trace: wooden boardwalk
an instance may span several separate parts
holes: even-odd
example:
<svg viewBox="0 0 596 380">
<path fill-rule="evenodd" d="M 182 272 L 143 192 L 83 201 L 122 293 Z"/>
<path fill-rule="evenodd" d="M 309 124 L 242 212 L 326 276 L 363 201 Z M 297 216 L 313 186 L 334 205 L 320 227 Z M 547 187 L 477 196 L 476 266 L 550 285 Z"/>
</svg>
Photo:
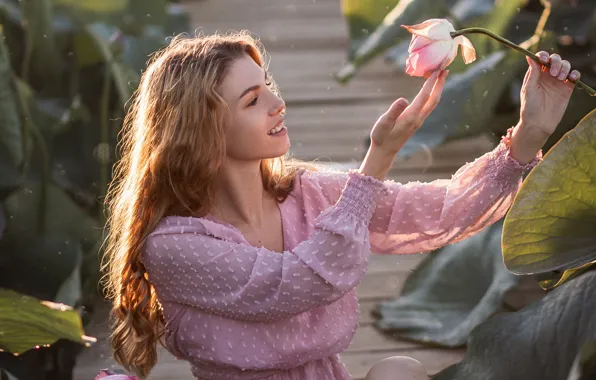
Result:
<svg viewBox="0 0 596 380">
<path fill-rule="evenodd" d="M 341 86 L 334 81 L 333 74 L 346 59 L 347 30 L 340 9 L 339 0 L 203 0 L 184 3 L 191 13 L 193 25 L 206 33 L 247 29 L 259 36 L 271 56 L 270 69 L 279 85 L 288 109 L 286 121 L 292 143 L 291 153 L 297 158 L 312 159 L 333 163 L 345 168 L 356 167 L 364 154 L 363 140 L 379 115 L 384 112 L 394 99 L 401 96 L 411 98 L 422 84 L 421 80 L 395 73 L 380 59 L 363 69 L 348 86 Z M 350 348 L 342 355 L 342 359 L 355 379 L 362 379 L 373 364 L 387 356 L 406 355 L 420 360 L 431 375 L 460 360 L 465 350 L 443 350 L 388 338 L 374 329 L 370 311 L 379 301 L 395 297 L 408 274 L 425 255 L 420 254 L 404 256 L 373 256 L 369 272 L 357 290 L 361 305 L 360 327 Z M 406 161 L 397 161 L 390 176 L 401 183 L 414 180 L 427 181 L 439 178 L 448 178 L 462 165 L 492 148 L 488 139 L 477 138 L 453 143 L 432 152 L 432 157 L 422 153 Z M 101 368 L 114 366 L 106 340 L 109 333 L 105 324 L 107 307 L 100 305 L 86 334 L 98 337 L 99 344 L 83 353 L 79 358 L 75 373 L 75 380 L 90 380 Z M 149 378 L 157 380 L 177 380 L 192 379 L 187 363 L 176 360 L 163 349 L 161 359 Z M 530 291 L 522 291 L 508 303 L 519 306 L 536 297 L 535 285 L 529 284 Z"/>
</svg>

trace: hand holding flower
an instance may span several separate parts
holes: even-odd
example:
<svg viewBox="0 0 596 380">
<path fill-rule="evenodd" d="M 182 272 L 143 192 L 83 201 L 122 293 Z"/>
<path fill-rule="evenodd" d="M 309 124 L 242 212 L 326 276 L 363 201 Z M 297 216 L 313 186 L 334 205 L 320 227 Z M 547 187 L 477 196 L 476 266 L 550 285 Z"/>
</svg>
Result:
<svg viewBox="0 0 596 380">
<path fill-rule="evenodd" d="M 550 68 L 539 64 L 531 59 L 527 58 L 529 66 L 524 79 L 521 91 L 521 99 L 520 120 L 513 133 L 511 144 L 512 156 L 522 163 L 530 162 L 537 152 L 554 132 L 564 115 L 575 86 L 575 84 L 568 79 L 579 80 L 581 74 L 576 70 L 571 71 L 571 65 L 556 54 L 549 55 L 545 50 L 536 54 L 542 63 L 549 64 Z"/>
</svg>

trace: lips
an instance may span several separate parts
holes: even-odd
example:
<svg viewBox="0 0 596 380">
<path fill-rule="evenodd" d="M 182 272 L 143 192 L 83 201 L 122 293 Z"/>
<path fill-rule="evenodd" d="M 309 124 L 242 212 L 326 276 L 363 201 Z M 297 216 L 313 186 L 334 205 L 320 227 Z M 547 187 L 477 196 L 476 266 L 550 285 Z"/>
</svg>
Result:
<svg viewBox="0 0 596 380">
<path fill-rule="evenodd" d="M 283 125 L 284 118 L 281 118 L 276 124 L 273 128 L 271 128 L 268 132 L 269 135 L 279 131 Z"/>
</svg>

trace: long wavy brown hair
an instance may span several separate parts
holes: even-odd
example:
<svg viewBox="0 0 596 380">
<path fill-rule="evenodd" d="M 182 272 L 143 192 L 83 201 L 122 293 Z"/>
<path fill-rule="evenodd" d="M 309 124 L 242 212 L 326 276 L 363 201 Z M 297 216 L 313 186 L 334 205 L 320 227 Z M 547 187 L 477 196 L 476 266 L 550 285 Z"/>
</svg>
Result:
<svg viewBox="0 0 596 380">
<path fill-rule="evenodd" d="M 128 370 L 144 379 L 157 362 L 157 342 L 163 343 L 164 322 L 157 296 L 140 260 L 146 239 L 162 218 L 169 215 L 204 216 L 214 205 L 214 180 L 221 168 L 226 154 L 225 138 L 227 107 L 218 90 L 233 61 L 247 55 L 265 69 L 265 52 L 260 43 L 245 32 L 193 37 L 178 36 L 152 57 L 135 93 L 124 121 L 120 145 L 120 159 L 116 165 L 106 201 L 108 221 L 106 231 L 104 265 L 107 296 L 112 301 L 111 320 L 112 334 L 110 338 L 115 360 Z M 261 171 L 264 188 L 282 202 L 291 190 L 293 181 L 299 168 L 314 167 L 286 157 L 261 160 Z"/>
</svg>

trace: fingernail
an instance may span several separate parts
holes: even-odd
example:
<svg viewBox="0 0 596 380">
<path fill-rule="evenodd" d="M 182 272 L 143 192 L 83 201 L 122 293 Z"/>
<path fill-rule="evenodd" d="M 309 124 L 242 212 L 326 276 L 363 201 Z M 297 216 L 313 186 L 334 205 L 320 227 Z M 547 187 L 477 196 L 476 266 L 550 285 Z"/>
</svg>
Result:
<svg viewBox="0 0 596 380">
<path fill-rule="evenodd" d="M 578 77 L 577 76 L 575 73 L 571 73 L 569 77 L 574 80 Z"/>
<path fill-rule="evenodd" d="M 541 61 L 546 63 L 548 61 L 548 57 L 545 55 L 540 55 L 540 59 Z"/>
</svg>

